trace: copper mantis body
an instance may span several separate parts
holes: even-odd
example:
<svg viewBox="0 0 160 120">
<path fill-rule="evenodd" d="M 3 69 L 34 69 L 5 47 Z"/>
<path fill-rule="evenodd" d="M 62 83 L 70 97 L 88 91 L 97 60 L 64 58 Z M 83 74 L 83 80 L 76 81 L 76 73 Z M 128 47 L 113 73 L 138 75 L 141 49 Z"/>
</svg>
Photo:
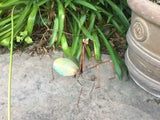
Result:
<svg viewBox="0 0 160 120">
<path fill-rule="evenodd" d="M 114 77 L 108 79 L 110 80 L 115 79 L 116 76 L 115 75 L 114 67 L 112 62 L 113 61 L 109 60 L 96 64 L 95 65 L 92 59 L 92 56 L 89 56 L 91 62 L 92 62 L 93 66 L 89 68 L 85 69 L 84 68 L 84 59 L 85 49 L 87 51 L 88 55 L 90 54 L 89 53 L 86 47 L 87 43 L 88 45 L 89 40 L 87 39 L 83 39 L 82 43 L 81 54 L 80 60 L 80 64 L 79 75 L 78 73 L 79 76 L 77 78 L 78 83 L 81 85 L 81 88 L 78 101 L 77 104 L 78 112 L 79 110 L 79 104 L 81 93 L 82 95 L 83 86 L 78 79 L 80 75 L 83 75 L 81 74 L 85 71 L 87 71 L 93 68 L 97 67 L 97 71 L 98 81 L 98 87 L 97 85 L 96 89 L 99 88 L 100 88 L 100 84 L 99 71 L 99 65 L 104 63 L 109 62 L 111 63 L 114 76 Z M 89 94 L 89 95 L 91 99 L 91 94 L 94 88 L 95 84 L 94 82 L 91 90 Z M 95 78 L 91 78 L 89 81 L 94 81 Z"/>
<path fill-rule="evenodd" d="M 92 57 L 93 56 L 90 56 L 89 52 L 86 47 L 89 41 L 88 37 L 87 39 L 82 39 L 81 53 L 79 65 L 76 64 L 78 63 L 74 61 L 78 61 L 76 60 L 65 58 L 60 58 L 56 60 L 55 61 L 53 66 L 55 70 L 59 73 L 64 76 L 72 76 L 78 74 L 77 78 L 76 79 L 81 86 L 81 88 L 77 104 L 78 112 L 79 110 L 79 106 L 80 98 L 82 93 L 83 87 L 82 83 L 79 81 L 79 77 L 82 76 L 83 72 L 87 71 L 96 67 L 97 69 L 98 85 L 96 88 L 100 88 L 100 84 L 99 69 L 99 65 L 107 62 L 111 62 L 113 71 L 114 77 L 110 78 L 110 80 L 116 78 L 115 73 L 112 61 L 110 60 L 109 60 L 102 62 L 97 63 L 99 64 L 94 64 Z M 91 61 L 93 66 L 89 68 L 85 69 L 84 68 L 84 58 L 85 50 L 86 50 L 89 56 L 90 61 Z M 91 94 L 95 86 L 95 82 L 94 81 L 95 77 L 93 75 L 92 79 L 88 79 L 86 80 L 92 81 L 94 82 L 91 90 L 89 94 L 90 98 L 91 96 Z M 87 35 L 87 34 L 88 33 L 84 34 Z"/>
</svg>

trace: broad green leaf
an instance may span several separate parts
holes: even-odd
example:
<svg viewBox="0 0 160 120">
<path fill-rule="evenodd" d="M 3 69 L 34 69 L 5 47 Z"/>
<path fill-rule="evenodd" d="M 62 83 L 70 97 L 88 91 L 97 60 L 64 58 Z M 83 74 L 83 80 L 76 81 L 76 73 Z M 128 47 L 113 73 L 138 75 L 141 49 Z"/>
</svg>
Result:
<svg viewBox="0 0 160 120">
<path fill-rule="evenodd" d="M 104 4 L 104 0 L 99 0 L 101 4 L 105 5 Z"/>
<path fill-rule="evenodd" d="M 98 10 L 94 7 L 95 6 L 83 0 L 75 0 L 74 2 L 78 4 L 89 8 L 95 11 L 96 11 Z"/>
<path fill-rule="evenodd" d="M 25 42 L 28 44 L 34 43 L 33 42 L 31 37 L 27 36 L 25 39 Z"/>
<path fill-rule="evenodd" d="M 16 42 L 20 42 L 23 41 L 23 38 L 19 36 L 16 36 Z"/>
<path fill-rule="evenodd" d="M 28 31 L 22 31 L 24 32 L 20 32 L 20 37 L 21 35 L 24 39 L 28 34 Z"/>
<path fill-rule="evenodd" d="M 11 39 L 10 36 L 6 38 L 5 38 L 0 41 L 0 45 L 4 46 L 9 47 L 10 39 Z"/>
</svg>

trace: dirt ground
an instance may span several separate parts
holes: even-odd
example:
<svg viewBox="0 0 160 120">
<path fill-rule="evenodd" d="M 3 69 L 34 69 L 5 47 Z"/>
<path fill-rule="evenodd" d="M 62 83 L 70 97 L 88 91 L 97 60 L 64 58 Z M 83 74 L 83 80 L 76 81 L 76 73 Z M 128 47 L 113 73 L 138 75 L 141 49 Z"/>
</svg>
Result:
<svg viewBox="0 0 160 120">
<path fill-rule="evenodd" d="M 113 76 L 111 65 L 107 63 L 100 65 L 100 79 L 101 87 L 98 89 L 93 89 L 92 98 L 88 97 L 93 84 L 93 82 L 88 81 L 81 78 L 80 79 L 84 87 L 80 98 L 79 107 L 79 113 L 77 107 L 77 103 L 80 92 L 81 87 L 78 83 L 74 77 L 64 77 L 60 75 L 54 70 L 52 74 L 52 66 L 55 59 L 63 56 L 63 54 L 58 52 L 51 52 L 47 55 L 30 57 L 28 54 L 22 53 L 21 57 L 19 54 L 14 54 L 13 61 L 12 89 L 11 102 L 11 110 L 12 120 L 159 120 L 160 106 L 160 99 L 153 96 L 146 92 L 134 83 L 131 79 L 126 81 L 124 77 L 122 81 L 118 80 L 117 75 L 115 80 L 109 80 L 109 78 Z M 9 63 L 9 54 L 2 54 L 0 57 L 0 120 L 7 120 L 7 99 Z M 84 78 L 89 78 L 93 75 L 97 76 L 96 68 L 86 72 L 83 75 Z M 109 59 L 111 58 L 107 55 L 102 55 L 102 61 Z M 88 65 L 86 67 L 90 66 L 91 64 L 87 59 L 84 64 Z M 97 87 L 97 77 L 95 82 Z"/>
</svg>

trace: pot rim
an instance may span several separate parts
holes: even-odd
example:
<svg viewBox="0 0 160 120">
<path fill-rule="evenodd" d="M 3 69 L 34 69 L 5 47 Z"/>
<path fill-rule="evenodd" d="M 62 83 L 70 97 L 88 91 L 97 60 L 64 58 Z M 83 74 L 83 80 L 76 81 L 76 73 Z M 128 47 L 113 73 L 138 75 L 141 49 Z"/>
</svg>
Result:
<svg viewBox="0 0 160 120">
<path fill-rule="evenodd" d="M 129 6 L 132 10 L 133 11 L 137 14 L 145 19 L 149 20 L 151 22 L 160 26 L 160 5 L 156 5 L 158 4 L 152 2 L 148 0 L 127 0 Z"/>
</svg>

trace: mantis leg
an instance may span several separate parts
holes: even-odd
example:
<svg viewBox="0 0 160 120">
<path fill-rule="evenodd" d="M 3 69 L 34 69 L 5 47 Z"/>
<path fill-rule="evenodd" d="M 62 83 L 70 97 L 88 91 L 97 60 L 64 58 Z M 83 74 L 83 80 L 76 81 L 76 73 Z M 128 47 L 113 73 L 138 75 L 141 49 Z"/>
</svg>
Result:
<svg viewBox="0 0 160 120">
<path fill-rule="evenodd" d="M 79 104 L 81 95 L 83 90 L 83 86 L 81 82 L 80 83 L 79 78 L 81 74 L 80 73 L 76 79 L 78 83 L 79 83 L 81 87 L 80 92 L 77 103 L 77 108 L 79 113 Z"/>
<path fill-rule="evenodd" d="M 79 105 L 81 94 L 82 94 L 83 86 L 81 86 L 81 88 L 78 100 L 77 105 L 78 113 L 79 111 Z"/>
</svg>

